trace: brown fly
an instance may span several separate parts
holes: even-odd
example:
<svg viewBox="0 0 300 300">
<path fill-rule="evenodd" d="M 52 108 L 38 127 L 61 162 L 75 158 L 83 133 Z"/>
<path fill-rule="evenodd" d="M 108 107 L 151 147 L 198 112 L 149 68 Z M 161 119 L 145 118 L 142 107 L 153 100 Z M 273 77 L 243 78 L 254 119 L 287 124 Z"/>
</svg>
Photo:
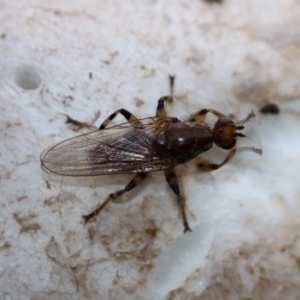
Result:
<svg viewBox="0 0 300 300">
<path fill-rule="evenodd" d="M 202 170 L 209 171 L 218 169 L 227 163 L 235 154 L 237 150 L 236 145 L 237 139 L 245 137 L 241 132 L 244 128 L 244 123 L 256 115 L 252 112 L 242 122 L 236 123 L 227 116 L 213 109 L 203 109 L 191 116 L 188 120 L 182 121 L 175 117 L 167 117 L 164 105 L 165 101 L 172 102 L 172 96 L 165 96 L 159 99 L 155 116 L 143 119 L 139 119 L 125 109 L 119 109 L 109 116 L 98 129 L 88 133 L 80 135 L 62 142 L 44 151 L 41 155 L 41 165 L 44 171 L 66 176 L 91 176 L 115 174 L 135 174 L 134 178 L 129 182 L 125 188 L 111 194 L 90 214 L 83 216 L 84 220 L 87 221 L 96 216 L 108 203 L 134 188 L 144 180 L 149 172 L 158 171 L 163 171 L 167 182 L 177 197 L 178 206 L 183 220 L 184 232 L 191 231 L 187 219 L 185 211 L 185 200 L 180 190 L 176 173 L 174 168 L 195 158 L 196 165 Z M 228 151 L 224 160 L 217 164 L 199 156 L 213 147 L 213 144 Z M 109 128 L 105 128 L 118 114 L 124 116 L 127 122 Z M 213 126 L 209 126 L 205 121 L 207 114 L 215 115 L 218 119 Z M 249 150 L 261 155 L 262 149 L 249 147 L 241 150 Z M 79 125 L 76 120 L 69 118 L 67 122 Z M 174 77 L 171 77 L 171 95 L 173 90 Z"/>
</svg>

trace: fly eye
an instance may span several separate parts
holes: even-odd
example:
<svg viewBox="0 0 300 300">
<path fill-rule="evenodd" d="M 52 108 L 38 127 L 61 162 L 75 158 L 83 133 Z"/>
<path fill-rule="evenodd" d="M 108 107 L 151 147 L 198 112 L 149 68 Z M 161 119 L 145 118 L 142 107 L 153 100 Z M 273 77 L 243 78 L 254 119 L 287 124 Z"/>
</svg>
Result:
<svg viewBox="0 0 300 300">
<path fill-rule="evenodd" d="M 230 118 L 226 117 L 221 117 L 217 122 L 214 127 L 213 131 L 213 135 L 215 144 L 223 149 L 227 150 L 232 148 L 235 146 L 236 142 L 236 138 L 237 134 L 236 133 L 236 127 L 234 123 Z"/>
<path fill-rule="evenodd" d="M 224 116 L 219 118 L 216 124 L 217 127 L 218 125 L 218 130 L 224 130 L 230 126 L 235 128 L 235 123 L 228 117 Z"/>
<path fill-rule="evenodd" d="M 217 145 L 223 149 L 227 150 L 233 148 L 236 144 L 236 139 L 235 137 L 227 136 L 219 136 L 219 140 L 218 141 L 219 145 Z"/>
</svg>

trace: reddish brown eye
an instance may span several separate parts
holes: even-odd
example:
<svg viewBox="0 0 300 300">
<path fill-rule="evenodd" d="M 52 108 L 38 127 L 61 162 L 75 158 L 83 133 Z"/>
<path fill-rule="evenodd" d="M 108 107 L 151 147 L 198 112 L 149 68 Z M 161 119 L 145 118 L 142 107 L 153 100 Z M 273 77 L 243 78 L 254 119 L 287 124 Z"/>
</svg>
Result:
<svg viewBox="0 0 300 300">
<path fill-rule="evenodd" d="M 236 143 L 236 139 L 234 137 L 220 136 L 219 137 L 219 145 L 217 145 L 226 150 L 230 149 L 234 147 Z"/>
<path fill-rule="evenodd" d="M 213 135 L 215 144 L 223 149 L 227 150 L 232 148 L 235 146 L 236 142 L 236 128 L 234 123 L 230 118 L 226 117 L 221 117 L 217 122 L 213 130 Z"/>
</svg>

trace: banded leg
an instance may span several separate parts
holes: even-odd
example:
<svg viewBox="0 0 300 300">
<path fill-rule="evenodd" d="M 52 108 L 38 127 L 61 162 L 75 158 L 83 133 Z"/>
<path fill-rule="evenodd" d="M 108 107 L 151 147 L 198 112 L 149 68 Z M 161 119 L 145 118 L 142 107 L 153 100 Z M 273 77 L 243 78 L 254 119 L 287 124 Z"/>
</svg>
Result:
<svg viewBox="0 0 300 300">
<path fill-rule="evenodd" d="M 156 116 L 159 117 L 167 117 L 164 105 L 165 100 L 166 101 L 170 103 L 174 102 L 173 101 L 174 90 L 175 80 L 175 76 L 169 76 L 170 84 L 170 96 L 165 96 L 161 97 L 158 101 L 158 104 L 156 112 Z"/>
<path fill-rule="evenodd" d="M 222 162 L 218 164 L 213 163 L 207 159 L 205 159 L 200 156 L 199 155 L 196 159 L 196 164 L 201 170 L 206 171 L 210 171 L 218 169 L 225 165 L 228 161 L 232 159 L 235 154 L 237 149 L 232 149 L 230 151 Z"/>
<path fill-rule="evenodd" d="M 65 122 L 65 124 L 70 124 L 75 125 L 78 129 L 79 130 L 83 128 L 87 128 L 93 130 L 97 130 L 98 128 L 94 126 L 87 123 L 78 121 L 72 118 L 66 114 L 65 113 L 66 118 L 67 118 Z"/>
<path fill-rule="evenodd" d="M 126 192 L 130 191 L 131 190 L 137 186 L 145 179 L 147 174 L 145 173 L 138 173 L 129 183 L 124 189 L 117 191 L 114 193 L 109 194 L 109 195 L 104 202 L 99 205 L 94 211 L 87 215 L 81 216 L 83 217 L 85 222 L 88 222 L 89 220 L 97 215 L 111 200 L 115 200 Z"/>
<path fill-rule="evenodd" d="M 99 130 L 105 129 L 107 125 L 119 114 L 123 115 L 125 119 L 129 122 L 133 122 L 135 121 L 139 122 L 137 118 L 132 114 L 126 110 L 122 108 L 122 109 L 117 110 L 113 113 L 100 125 Z"/>
<path fill-rule="evenodd" d="M 164 105 L 165 100 L 166 101 L 170 103 L 174 100 L 173 99 L 172 96 L 165 96 L 161 97 L 158 101 L 158 103 L 156 111 L 156 116 L 159 117 L 166 117 L 166 113 Z"/>
<path fill-rule="evenodd" d="M 207 113 L 209 113 L 209 112 L 213 114 L 219 118 L 221 117 L 225 117 L 225 115 L 215 110 L 211 109 L 202 109 L 197 113 L 191 116 L 189 120 L 192 122 L 203 122 L 205 118 Z"/>
<path fill-rule="evenodd" d="M 125 188 L 109 195 L 104 202 L 99 205 L 94 211 L 87 215 L 82 216 L 83 217 L 86 223 L 88 221 L 95 216 L 112 200 L 116 199 L 122 195 L 126 192 L 130 191 L 143 181 L 146 177 L 146 173 L 138 173 L 129 183 Z M 119 109 L 113 113 L 103 122 L 99 128 L 99 130 L 106 128 L 106 127 L 119 113 L 123 115 L 127 120 L 128 122 L 132 122 L 136 121 L 139 122 L 137 118 L 132 114 L 126 110 L 124 109 Z"/>
<path fill-rule="evenodd" d="M 164 171 L 166 179 L 169 185 L 177 197 L 177 201 L 182 218 L 183 219 L 184 233 L 191 230 L 188 223 L 186 216 L 185 209 L 185 200 L 183 196 L 181 195 L 176 174 L 173 168 L 172 168 Z"/>
<path fill-rule="evenodd" d="M 72 124 L 78 127 L 79 130 L 83 128 L 88 128 L 94 130 L 98 129 L 101 130 L 105 128 L 119 113 L 123 115 L 128 122 L 132 122 L 136 121 L 139 122 L 137 118 L 132 114 L 126 110 L 124 109 L 120 109 L 118 110 L 117 110 L 113 113 L 101 124 L 99 128 L 96 127 L 87 123 L 78 121 L 72 118 L 67 115 L 65 115 L 67 119 L 65 123 L 68 124 Z"/>
</svg>

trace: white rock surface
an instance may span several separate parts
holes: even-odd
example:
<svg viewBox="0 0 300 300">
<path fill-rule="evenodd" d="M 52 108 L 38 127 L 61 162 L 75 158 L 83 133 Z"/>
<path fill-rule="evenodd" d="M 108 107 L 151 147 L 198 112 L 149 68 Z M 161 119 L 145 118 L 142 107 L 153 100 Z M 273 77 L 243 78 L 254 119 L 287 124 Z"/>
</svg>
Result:
<svg viewBox="0 0 300 300">
<path fill-rule="evenodd" d="M 299 179 L 300 155 L 300 6 L 298 0 L 260 1 L 225 0 L 222 4 L 211 4 L 200 0 L 182 1 L 71 1 L 3 0 L 0 12 L 0 109 L 0 166 L 1 215 L 0 266 L 0 299 L 6 299 L 244 299 L 300 299 L 300 196 Z M 89 212 L 110 193 L 124 186 L 132 176 L 116 176 L 85 178 L 69 178 L 50 176 L 41 171 L 39 157 L 44 148 L 76 135 L 65 122 L 64 114 L 98 125 L 111 113 L 122 106 L 141 118 L 154 115 L 158 98 L 168 93 L 168 74 L 176 74 L 175 103 L 167 108 L 171 116 L 185 117 L 207 106 L 242 119 L 252 109 L 257 111 L 268 101 L 277 102 L 281 111 L 279 115 L 260 115 L 256 129 L 259 133 L 264 153 L 262 158 L 249 152 L 239 153 L 230 163 L 215 172 L 199 174 L 192 164 L 178 168 L 187 201 L 187 212 L 193 232 L 183 235 L 181 222 L 173 196 L 160 173 L 152 173 L 149 180 L 126 197 L 125 203 L 108 205 L 94 223 L 82 224 L 81 215 Z"/>
</svg>

